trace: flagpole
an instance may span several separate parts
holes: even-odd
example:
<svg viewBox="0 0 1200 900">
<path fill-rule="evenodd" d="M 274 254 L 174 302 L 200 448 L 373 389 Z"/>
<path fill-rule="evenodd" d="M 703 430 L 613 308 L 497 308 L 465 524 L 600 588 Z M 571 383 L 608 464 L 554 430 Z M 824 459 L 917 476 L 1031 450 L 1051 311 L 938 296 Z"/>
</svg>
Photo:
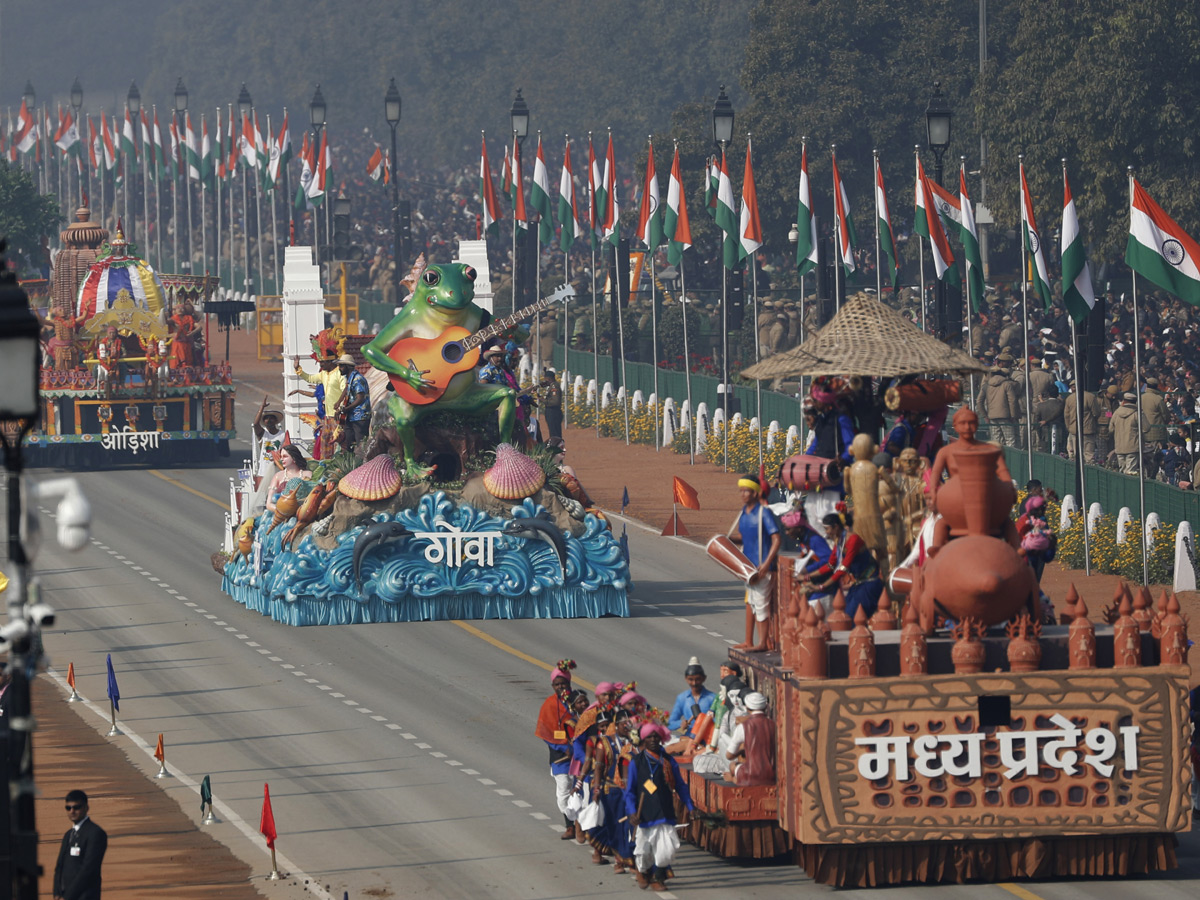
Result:
<svg viewBox="0 0 1200 900">
<path fill-rule="evenodd" d="M 134 224 L 129 215 L 129 181 L 130 183 L 128 160 L 125 153 L 121 151 L 119 164 L 122 177 L 122 202 L 125 237 L 127 241 L 134 241 Z M 121 146 L 121 139 L 124 133 L 122 128 L 118 135 L 115 115 L 114 118 L 114 137 L 118 148 Z"/>
<path fill-rule="evenodd" d="M 1086 476 L 1083 435 L 1083 395 L 1080 373 L 1078 345 L 1076 324 L 1073 315 L 1069 315 L 1071 332 L 1071 341 L 1074 370 L 1076 414 L 1076 453 L 1079 469 L 1080 506 L 1083 517 L 1083 533 L 1085 574 L 1090 576 L 1090 540 L 1087 525 Z"/>
<path fill-rule="evenodd" d="M 728 364 L 728 322 L 729 318 L 728 295 L 729 269 L 725 268 L 722 259 L 722 317 L 721 404 L 724 420 L 722 424 L 723 438 L 723 471 L 728 472 L 729 464 L 729 396 L 730 390 Z M 721 141 L 721 171 L 728 179 L 725 141 Z M 754 326 L 757 335 L 757 321 Z M 722 246 L 722 257 L 725 251 Z M 718 180 L 718 196 L 720 182 Z M 727 238 L 723 235 L 722 242 Z"/>
<path fill-rule="evenodd" d="M 244 299 L 249 297 L 252 287 L 252 280 L 250 270 L 250 251 L 248 225 L 247 165 L 244 159 L 240 161 L 241 177 L 243 240 L 243 252 L 244 274 L 243 281 Z M 243 130 L 245 125 L 246 119 L 243 115 Z M 239 153 L 243 154 L 245 150 L 239 149 Z M 327 230 L 327 235 L 333 232 Z M 243 139 L 247 139 L 244 132 Z"/>
<path fill-rule="evenodd" d="M 512 241 L 511 261 L 512 279 L 510 305 L 510 314 L 517 310 L 517 269 L 518 265 L 517 248 L 518 227 L 516 216 L 516 204 L 514 196 L 509 196 L 513 206 Z M 520 177 L 517 167 L 519 156 L 517 152 L 517 134 L 515 129 L 512 134 L 513 140 L 514 156 L 512 164 L 513 171 L 512 176 L 515 182 Z M 519 182 L 516 182 L 518 191 L 523 189 Z"/>
<path fill-rule="evenodd" d="M 563 343 L 564 347 L 564 361 L 560 378 L 569 378 L 570 372 L 570 360 L 569 355 L 571 348 L 570 309 L 570 298 L 567 298 L 563 305 L 564 315 Z M 569 265 L 569 252 L 564 249 L 564 284 L 570 284 Z M 562 407 L 563 413 L 563 426 L 567 425 L 569 417 L 569 403 L 564 403 Z M 572 195 L 575 187 L 572 183 Z M 572 231 L 574 231 L 574 223 L 572 222 Z M 564 389 L 563 394 L 568 393 Z"/>
<path fill-rule="evenodd" d="M 165 269 L 162 256 L 162 178 L 161 171 L 156 168 L 155 187 L 155 223 L 156 265 L 161 273 Z M 156 138 L 158 142 L 154 145 L 156 163 L 162 154 L 161 143 L 161 134 L 157 122 L 156 106 L 152 106 L 155 124 L 155 129 L 152 139 Z"/>
<path fill-rule="evenodd" d="M 1033 479 L 1033 447 L 1032 430 L 1033 426 L 1030 375 L 1030 353 L 1028 327 L 1029 319 L 1027 302 L 1028 284 L 1028 240 L 1029 228 L 1025 214 L 1025 200 L 1023 192 L 1019 185 L 1019 200 L 1022 212 L 1021 216 L 1023 231 L 1021 243 L 1022 303 L 1022 332 L 1024 336 L 1024 385 L 1026 416 L 1026 437 L 1029 481 Z M 1023 154 L 1018 154 L 1019 168 L 1023 180 Z"/>
<path fill-rule="evenodd" d="M 805 339 L 806 298 L 805 285 L 805 275 L 800 274 L 800 345 L 804 345 Z M 805 446 L 804 437 L 806 423 L 803 413 L 799 417 L 800 421 L 798 431 L 800 439 L 800 446 L 802 450 Z M 799 381 L 799 393 L 802 405 L 804 393 L 804 378 L 801 374 Z"/>
<path fill-rule="evenodd" d="M 294 209 L 294 199 L 290 191 L 289 160 L 282 163 L 283 194 L 287 215 L 286 222 L 288 227 L 285 246 L 290 246 L 293 239 L 295 214 Z M 389 159 L 392 180 L 396 178 L 395 165 L 394 159 Z M 276 292 L 282 295 L 282 284 L 277 274 Z M 287 108 L 283 107 L 285 127 L 288 123 Z M 290 149 L 290 128 L 287 128 L 288 145 Z M 397 279 L 399 276 L 399 261 L 395 261 L 397 266 Z M 281 142 L 280 153 L 282 158 L 282 144 Z M 278 255 L 278 246 L 275 253 Z M 400 302 L 398 297 L 396 302 Z"/>
<path fill-rule="evenodd" d="M 920 235 L 916 235 L 918 244 L 920 276 L 920 292 L 919 305 L 922 331 L 926 333 L 926 281 L 925 276 L 923 243 Z M 920 150 L 920 145 L 915 145 L 914 155 L 915 159 L 915 175 L 919 178 L 920 170 L 919 158 Z"/>
<path fill-rule="evenodd" d="M 201 274 L 207 274 L 209 267 L 209 259 L 207 253 L 207 211 L 206 194 L 202 169 L 204 162 L 202 154 L 200 158 L 201 176 L 199 198 L 201 215 L 200 220 L 202 236 L 202 257 Z M 203 136 L 206 132 L 206 123 L 205 114 L 201 113 L 200 122 L 201 126 L 200 135 L 201 143 L 199 148 L 201 155 L 203 152 Z"/>
<path fill-rule="evenodd" d="M 973 310 L 971 284 L 971 280 L 969 277 L 966 284 L 965 299 L 965 313 L 967 328 L 967 354 L 973 357 L 973 328 L 971 319 Z M 975 377 L 974 372 L 969 375 L 970 406 L 973 410 L 977 408 Z M 965 179 L 965 156 L 960 156 L 960 178 Z M 1027 316 L 1022 324 L 1023 331 L 1027 328 Z M 964 270 L 966 266 L 966 252 L 964 244 Z M 982 297 L 974 299 L 982 305 Z M 961 331 L 958 337 L 961 338 Z M 962 196 L 960 191 L 960 201 Z"/>
<path fill-rule="evenodd" d="M 623 315 L 620 298 L 620 252 L 619 223 L 614 217 L 614 227 L 617 243 L 613 244 L 614 274 L 613 295 L 616 306 L 618 323 L 619 343 L 619 350 L 621 358 L 621 386 L 625 391 L 625 397 L 623 403 L 625 441 L 628 447 L 630 443 L 629 420 L 628 412 L 630 399 L 628 387 L 626 354 L 624 336 Z M 614 192 L 615 190 L 615 170 L 614 172 Z M 611 195 L 608 202 L 613 202 Z"/>
<path fill-rule="evenodd" d="M 1133 308 L 1134 390 L 1136 400 L 1138 457 L 1139 516 L 1142 551 L 1143 585 L 1149 586 L 1149 564 L 1145 524 L 1145 477 L 1140 360 L 1140 345 L 1142 341 L 1139 322 L 1137 291 L 1137 271 L 1131 267 Z M 1127 167 L 1130 202 L 1130 210 L 1132 211 L 1134 188 L 1133 166 Z"/>
<path fill-rule="evenodd" d="M 837 212 L 838 192 L 838 185 L 836 179 L 833 185 L 834 195 L 834 224 L 835 258 L 834 272 L 835 278 L 835 288 L 834 295 L 836 311 L 840 311 L 841 283 L 841 270 L 843 262 L 841 232 L 843 224 Z M 836 144 L 831 144 L 832 159 L 836 160 Z"/>
<path fill-rule="evenodd" d="M 228 258 L 229 270 L 229 295 L 231 299 L 236 289 L 235 259 L 236 253 L 236 239 L 235 226 L 236 218 L 235 181 L 236 177 L 235 170 L 228 170 L 228 155 L 226 161 L 227 169 L 226 173 L 228 205 L 228 213 L 227 220 L 228 224 L 229 250 Z M 236 127 L 231 104 L 227 104 L 227 120 L 229 127 L 230 156 L 236 153 L 235 159 L 241 158 L 235 134 Z"/>
<path fill-rule="evenodd" d="M 271 218 L 271 244 L 273 263 L 273 275 L 274 293 L 281 295 L 278 244 L 277 198 L 276 183 L 273 178 L 269 190 L 269 198 Z M 273 131 L 269 112 L 266 116 L 267 129 L 268 155 L 269 159 Z M 281 157 L 283 148 L 276 143 L 276 154 Z M 268 172 L 270 171 L 268 158 Z M 391 177 L 395 177 L 393 172 Z"/>
<path fill-rule="evenodd" d="M 598 241 L 595 232 L 595 226 L 599 225 L 594 196 L 595 192 L 594 175 L 594 149 L 591 130 L 589 133 L 588 183 L 589 195 L 589 219 L 590 229 L 589 242 L 591 249 L 591 290 L 593 334 L 592 332 L 593 380 L 595 384 L 594 407 L 597 438 L 600 436 L 600 396 L 598 350 L 598 308 L 596 290 L 596 252 Z"/>
<path fill-rule="evenodd" d="M 193 257 L 193 228 L 194 224 L 192 206 L 192 189 L 190 173 L 191 167 L 191 161 L 187 160 L 184 173 L 184 185 L 186 193 L 187 239 L 186 254 L 187 252 L 186 269 L 187 273 L 192 275 Z"/>
<path fill-rule="evenodd" d="M 223 217 L 222 180 L 221 174 L 226 161 L 220 136 L 221 111 L 218 106 L 215 111 L 215 117 L 217 138 L 215 142 L 214 167 L 215 196 L 214 200 L 215 232 L 214 246 L 215 270 L 218 288 L 221 288 L 222 252 L 222 241 L 221 237 Z"/>
<path fill-rule="evenodd" d="M 153 146 L 151 141 L 151 158 L 148 162 L 143 153 L 143 204 L 143 233 L 145 244 L 143 251 L 144 255 L 148 258 L 150 249 L 149 191 L 149 169 L 153 162 Z"/>
<path fill-rule="evenodd" d="M 877 299 L 882 301 L 882 275 L 879 215 L 879 205 L 878 198 L 876 198 L 875 233 L 875 258 L 877 274 Z M 879 184 L 879 168 L 878 149 L 873 150 L 874 176 L 875 186 Z"/>
<path fill-rule="evenodd" d="M 681 251 L 679 264 L 680 286 L 681 295 L 680 299 L 683 322 L 684 358 L 684 369 L 688 408 L 687 425 L 689 437 L 689 449 L 690 465 L 695 465 L 695 439 L 696 433 L 692 392 L 690 352 L 687 316 L 688 310 L 684 271 L 684 259 Z"/>
<path fill-rule="evenodd" d="M 256 211 L 256 239 L 258 262 L 258 287 L 260 294 L 263 289 L 264 273 L 263 250 L 263 238 L 261 209 L 262 177 L 255 178 L 254 192 Z M 256 146 L 255 150 L 257 159 L 258 142 L 264 139 L 258 130 L 258 122 L 256 112 L 252 110 L 254 135 Z M 345 333 L 350 333 L 348 324 L 343 320 L 342 325 Z"/>
<path fill-rule="evenodd" d="M 178 196 L 179 162 L 180 145 L 178 133 L 178 114 L 173 109 L 172 114 L 175 130 L 175 145 L 169 172 L 171 183 L 171 198 L 173 225 L 172 241 L 173 259 L 173 266 L 176 273 L 182 272 L 179 256 L 179 219 Z M 101 177 L 101 184 L 103 189 L 103 178 Z"/>
</svg>

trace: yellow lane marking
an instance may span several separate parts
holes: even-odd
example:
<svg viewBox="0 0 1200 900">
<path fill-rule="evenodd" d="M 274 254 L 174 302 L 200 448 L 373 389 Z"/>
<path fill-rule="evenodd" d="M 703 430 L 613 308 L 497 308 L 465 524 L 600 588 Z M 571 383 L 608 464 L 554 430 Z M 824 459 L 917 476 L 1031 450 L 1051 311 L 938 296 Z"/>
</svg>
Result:
<svg viewBox="0 0 1200 900">
<path fill-rule="evenodd" d="M 1011 883 L 997 883 L 996 886 L 1024 900 L 1044 900 L 1040 896 L 1025 888 L 1019 885 Z"/>
<path fill-rule="evenodd" d="M 176 479 L 166 475 L 156 470 L 148 470 L 150 474 L 175 486 L 182 490 L 208 501 L 218 506 L 227 511 L 229 510 L 228 502 L 224 502 L 210 496 Z"/>
<path fill-rule="evenodd" d="M 553 670 L 554 666 L 523 652 L 471 625 L 459 620 L 451 620 L 452 624 L 456 625 L 474 636 L 492 645 L 501 650 L 548 672 Z M 593 691 L 595 690 L 595 685 L 582 679 L 573 678 L 572 684 Z"/>
</svg>

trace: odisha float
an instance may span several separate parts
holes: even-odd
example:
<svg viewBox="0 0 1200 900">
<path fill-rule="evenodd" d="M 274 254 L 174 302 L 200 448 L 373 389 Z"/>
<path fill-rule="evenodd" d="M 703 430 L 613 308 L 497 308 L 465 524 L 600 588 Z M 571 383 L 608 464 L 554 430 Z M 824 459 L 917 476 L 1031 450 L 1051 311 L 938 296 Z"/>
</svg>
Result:
<svg viewBox="0 0 1200 900">
<path fill-rule="evenodd" d="M 229 440 L 234 437 L 234 388 L 229 364 L 211 365 L 196 308 L 203 310 L 215 287 L 215 279 L 203 276 L 159 275 L 123 237 L 120 226 L 110 241 L 107 231 L 90 221 L 88 207 L 81 207 L 62 236 L 63 248 L 56 256 L 48 307 L 41 319 L 47 334 L 41 378 L 42 413 L 39 421 L 24 441 L 29 465 L 68 468 L 89 468 L 125 465 L 152 466 L 205 460 L 228 455 Z"/>
<path fill-rule="evenodd" d="M 622 547 L 571 471 L 560 465 L 554 446 L 533 441 L 519 387 L 504 378 L 503 362 L 490 362 L 476 375 L 482 349 L 495 361 L 500 347 L 511 357 L 528 334 L 520 320 L 569 295 L 569 287 L 497 322 L 474 301 L 475 269 L 462 263 L 426 267 L 420 261 L 407 281 L 415 290 L 395 318 L 367 343 L 334 327 L 310 335 L 315 372 L 305 371 L 297 357 L 290 379 L 307 404 L 294 423 L 311 431 L 311 440 L 292 440 L 283 413 L 263 405 L 255 422 L 256 454 L 235 488 L 237 520 L 230 519 L 228 552 L 213 557 L 225 591 L 238 602 L 291 626 L 472 618 L 522 618 L 628 616 L 629 568 Z M 296 332 L 298 293 L 293 279 L 284 299 L 284 333 Z M 284 273 L 296 271 L 293 254 Z"/>
</svg>

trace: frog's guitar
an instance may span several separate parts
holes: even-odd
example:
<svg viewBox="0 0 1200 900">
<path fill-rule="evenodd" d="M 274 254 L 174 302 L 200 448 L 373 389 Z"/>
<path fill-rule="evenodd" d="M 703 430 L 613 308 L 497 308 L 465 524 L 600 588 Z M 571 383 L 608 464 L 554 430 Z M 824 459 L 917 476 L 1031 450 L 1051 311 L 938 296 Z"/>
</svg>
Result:
<svg viewBox="0 0 1200 900">
<path fill-rule="evenodd" d="M 401 398 L 413 405 L 428 405 L 441 398 L 454 374 L 468 371 L 476 366 L 480 357 L 480 346 L 492 337 L 505 331 L 552 304 L 565 301 L 576 294 L 574 288 L 568 284 L 563 284 L 547 297 L 510 315 L 494 321 L 485 328 L 473 333 L 462 327 L 449 327 L 436 338 L 428 339 L 411 337 L 398 341 L 388 352 L 389 357 L 398 364 L 423 375 L 423 385 L 415 388 L 403 377 L 389 373 L 392 386 Z"/>
</svg>

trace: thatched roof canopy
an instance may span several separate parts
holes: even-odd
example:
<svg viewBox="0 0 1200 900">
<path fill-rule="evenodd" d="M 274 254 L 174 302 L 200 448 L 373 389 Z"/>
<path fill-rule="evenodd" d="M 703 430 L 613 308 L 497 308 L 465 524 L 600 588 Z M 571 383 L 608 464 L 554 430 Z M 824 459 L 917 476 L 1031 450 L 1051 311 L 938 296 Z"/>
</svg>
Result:
<svg viewBox="0 0 1200 900">
<path fill-rule="evenodd" d="M 807 339 L 801 346 L 770 357 L 743 371 L 741 376 L 751 379 L 769 379 L 808 376 L 857 374 L 862 376 L 891 377 L 924 373 L 963 374 L 988 371 L 984 365 L 972 357 L 925 333 L 898 313 L 872 297 L 861 294 L 847 300 L 829 323 Z"/>
</svg>

